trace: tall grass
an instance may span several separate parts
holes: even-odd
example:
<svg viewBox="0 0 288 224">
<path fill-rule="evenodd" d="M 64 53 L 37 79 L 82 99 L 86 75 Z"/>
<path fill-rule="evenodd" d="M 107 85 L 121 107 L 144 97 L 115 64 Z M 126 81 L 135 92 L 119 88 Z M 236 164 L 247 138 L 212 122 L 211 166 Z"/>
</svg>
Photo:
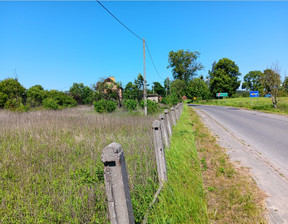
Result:
<svg viewBox="0 0 288 224">
<path fill-rule="evenodd" d="M 279 113 L 288 114 L 288 97 L 279 97 L 279 101 L 277 104 L 277 109 L 274 109 L 270 98 L 261 97 L 257 98 L 252 98 L 252 106 L 251 103 L 251 98 L 246 97 L 248 98 L 241 97 L 243 98 L 231 98 L 224 100 L 226 99 L 219 99 L 203 101 L 197 101 L 194 103 L 199 104 L 218 105 L 225 106 L 229 106 L 246 108 L 250 109 L 263 111 L 270 112 L 274 112 Z"/>
<path fill-rule="evenodd" d="M 103 175 L 103 165 L 100 160 L 102 148 L 114 141 L 120 143 L 124 150 L 129 176 L 133 207 L 136 223 L 140 222 L 157 188 L 157 172 L 152 139 L 152 122 L 156 116 L 132 116 L 127 113 L 120 113 L 100 115 L 84 107 L 57 111 L 38 111 L 26 113 L 14 113 L 1 110 L 0 113 L 0 223 L 109 223 L 107 212 Z"/>
</svg>

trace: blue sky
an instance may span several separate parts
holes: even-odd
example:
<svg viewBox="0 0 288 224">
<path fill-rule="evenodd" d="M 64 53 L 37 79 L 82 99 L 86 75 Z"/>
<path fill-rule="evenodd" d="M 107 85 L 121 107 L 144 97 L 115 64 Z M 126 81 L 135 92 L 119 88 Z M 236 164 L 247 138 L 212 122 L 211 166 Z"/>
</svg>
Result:
<svg viewBox="0 0 288 224">
<path fill-rule="evenodd" d="M 89 86 L 96 82 L 102 77 L 113 76 L 124 85 L 136 78 L 139 72 L 143 74 L 143 46 L 142 42 L 126 30 L 95 1 L 68 1 L 60 2 L 54 1 L 26 2 L 0 1 L 0 80 L 17 75 L 19 81 L 27 88 L 37 84 L 41 85 L 46 89 L 68 90 L 74 82 L 81 82 Z M 207 76 L 213 62 L 225 57 L 235 61 L 239 67 L 243 77 L 251 70 L 264 70 L 276 61 L 281 68 L 283 79 L 288 73 L 288 2 L 272 2 L 246 1 L 242 2 L 226 1 L 220 2 L 210 1 L 206 2 L 186 1 L 177 2 L 171 1 L 161 1 L 157 2 L 147 1 L 103 1 L 102 3 L 115 15 L 132 30 L 147 41 L 156 66 L 161 76 L 156 73 L 148 55 L 146 56 L 147 74 L 147 83 L 157 81 L 163 83 L 163 79 L 169 76 L 172 80 L 171 70 L 167 68 L 169 51 L 181 49 L 200 52 L 199 62 L 206 68 L 198 74 Z"/>
</svg>

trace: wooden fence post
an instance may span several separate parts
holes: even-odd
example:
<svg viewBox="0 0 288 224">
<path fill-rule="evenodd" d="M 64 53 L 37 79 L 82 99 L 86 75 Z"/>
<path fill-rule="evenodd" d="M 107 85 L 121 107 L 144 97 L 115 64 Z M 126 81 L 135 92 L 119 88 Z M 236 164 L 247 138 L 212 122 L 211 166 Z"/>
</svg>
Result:
<svg viewBox="0 0 288 224">
<path fill-rule="evenodd" d="M 162 138 L 161 127 L 161 122 L 157 120 L 155 120 L 152 125 L 153 131 L 154 140 L 155 152 L 157 164 L 157 168 L 159 181 L 160 183 L 167 182 L 167 172 L 165 155 L 164 146 Z"/>
<path fill-rule="evenodd" d="M 110 220 L 111 224 L 130 224 L 135 223 L 134 218 L 131 199 L 130 194 L 130 190 L 127 172 L 125 161 L 124 153 L 122 149 L 120 144 L 116 143 L 112 143 L 103 149 L 101 159 L 104 164 L 104 176 L 106 192 L 107 197 L 108 201 L 108 205 Z"/>
<path fill-rule="evenodd" d="M 167 147 L 169 147 L 170 143 L 169 142 L 169 138 L 167 128 L 167 123 L 165 119 L 164 114 L 160 114 L 159 117 L 161 124 L 161 129 L 164 145 Z"/>
<path fill-rule="evenodd" d="M 172 131 L 170 119 L 169 114 L 169 110 L 167 109 L 164 110 L 166 121 L 168 134 L 170 138 L 172 135 Z"/>
</svg>

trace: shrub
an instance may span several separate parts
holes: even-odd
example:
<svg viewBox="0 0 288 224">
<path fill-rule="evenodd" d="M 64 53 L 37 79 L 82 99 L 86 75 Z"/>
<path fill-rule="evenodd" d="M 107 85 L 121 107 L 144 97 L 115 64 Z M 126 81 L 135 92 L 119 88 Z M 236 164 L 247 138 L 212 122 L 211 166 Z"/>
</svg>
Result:
<svg viewBox="0 0 288 224">
<path fill-rule="evenodd" d="M 56 90 L 51 90 L 46 92 L 46 97 L 54 99 L 57 103 L 61 108 L 57 108 L 59 109 L 67 107 L 72 107 L 77 105 L 77 102 L 70 96 L 63 92 Z M 43 103 L 43 105 L 45 108 L 44 104 L 44 100 Z M 52 102 L 53 101 L 49 100 L 50 101 Z M 54 109 L 52 108 L 51 108 L 49 109 Z M 55 104 L 54 102 L 53 104 Z"/>
<path fill-rule="evenodd" d="M 152 114 L 158 111 L 159 110 L 159 106 L 158 103 L 155 102 L 151 100 L 147 100 L 147 112 L 148 114 Z M 144 108 L 144 102 L 142 99 L 141 103 L 141 107 Z"/>
<path fill-rule="evenodd" d="M 161 103 L 162 101 L 162 103 L 167 105 L 172 106 L 176 105 L 179 101 L 179 100 L 176 94 L 172 94 L 172 95 L 166 97 L 162 99 Z"/>
<path fill-rule="evenodd" d="M 0 82 L 0 108 L 6 107 L 4 108 L 9 109 L 15 110 L 18 105 L 19 107 L 21 102 L 22 103 L 25 101 L 26 97 L 26 89 L 19 83 L 17 79 L 9 78 L 6 79 Z"/>
<path fill-rule="evenodd" d="M 29 103 L 32 107 L 36 106 L 40 106 L 41 105 L 43 100 L 45 97 L 45 92 L 42 86 L 40 85 L 36 85 L 31 87 L 27 90 L 27 103 Z"/>
<path fill-rule="evenodd" d="M 49 97 L 43 100 L 43 104 L 44 108 L 49 109 L 57 110 L 62 108 L 61 107 L 58 103 L 58 101 L 53 98 Z"/>
<path fill-rule="evenodd" d="M 125 101 L 124 100 L 124 104 L 123 102 L 125 108 L 126 108 L 131 112 L 136 109 L 138 104 L 136 100 L 129 99 Z"/>
<path fill-rule="evenodd" d="M 22 102 L 22 98 L 17 98 L 19 99 L 13 98 L 15 99 L 11 98 L 13 99 L 8 99 L 5 104 L 4 107 L 6 109 L 14 111 L 27 111 L 29 107 L 24 106 Z"/>
<path fill-rule="evenodd" d="M 8 98 L 7 94 L 6 94 L 2 92 L 0 92 L 0 108 L 4 108 L 4 106 L 5 104 L 8 99 Z"/>
<path fill-rule="evenodd" d="M 94 107 L 95 111 L 100 113 L 107 112 L 111 112 L 115 111 L 117 107 L 117 103 L 112 100 L 107 100 L 101 99 L 103 100 L 95 101 L 94 102 Z"/>
</svg>

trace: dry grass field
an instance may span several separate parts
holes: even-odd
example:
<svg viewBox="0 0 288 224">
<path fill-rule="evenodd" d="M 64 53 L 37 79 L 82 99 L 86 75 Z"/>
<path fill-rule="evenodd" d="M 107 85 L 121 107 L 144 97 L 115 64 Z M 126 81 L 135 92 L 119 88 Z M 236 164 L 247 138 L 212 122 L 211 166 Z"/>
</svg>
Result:
<svg viewBox="0 0 288 224">
<path fill-rule="evenodd" d="M 139 116 L 121 112 L 110 114 L 97 114 L 89 107 L 80 107 L 61 111 L 37 111 L 26 113 L 16 113 L 0 110 L 0 223 L 108 223 L 105 190 L 103 175 L 103 165 L 101 161 L 101 152 L 104 147 L 114 141 L 120 143 L 124 151 L 128 168 L 134 213 L 137 222 L 140 221 L 157 188 L 157 173 L 152 137 L 152 122 L 157 116 Z"/>
</svg>

